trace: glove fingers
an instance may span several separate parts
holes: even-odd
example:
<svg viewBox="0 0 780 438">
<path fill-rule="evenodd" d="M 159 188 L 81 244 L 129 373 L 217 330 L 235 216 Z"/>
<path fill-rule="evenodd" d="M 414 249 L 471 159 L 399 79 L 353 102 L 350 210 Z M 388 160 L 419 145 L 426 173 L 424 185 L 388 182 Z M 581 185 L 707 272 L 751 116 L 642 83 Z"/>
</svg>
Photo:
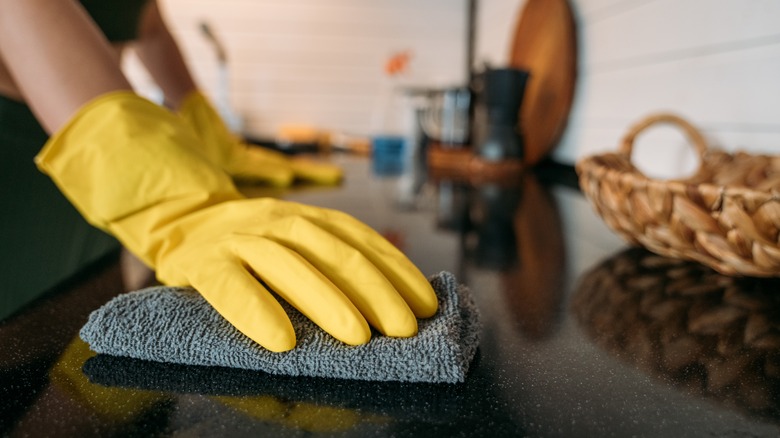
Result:
<svg viewBox="0 0 780 438">
<path fill-rule="evenodd" d="M 226 165 L 226 171 L 232 176 L 238 179 L 254 182 L 262 182 L 281 187 L 286 187 L 292 184 L 295 175 L 287 160 L 282 154 L 257 147 L 251 147 L 239 144 L 234 149 L 230 159 Z"/>
<path fill-rule="evenodd" d="M 217 262 L 216 260 L 211 263 L 204 263 L 202 268 L 197 270 L 190 278 L 192 284 L 217 312 L 235 327 L 250 338 L 267 349 L 276 352 L 291 350 L 296 344 L 295 333 L 289 318 L 282 307 L 267 289 L 242 266 L 239 260 Z"/>
<path fill-rule="evenodd" d="M 429 282 L 414 264 L 399 250 L 378 233 L 358 220 L 346 214 L 330 210 L 327 215 L 317 214 L 306 215 L 311 221 L 329 232 L 359 251 L 379 269 L 401 295 L 417 317 L 426 318 L 434 315 L 438 307 L 438 300 Z"/>
<path fill-rule="evenodd" d="M 327 185 L 335 185 L 341 181 L 343 173 L 340 167 L 331 164 L 314 162 L 306 159 L 294 158 L 289 158 L 278 152 L 259 147 L 255 147 L 242 144 L 236 147 L 229 168 L 229 173 L 237 177 L 251 178 L 254 174 L 256 179 L 263 180 L 278 185 L 282 183 L 290 184 L 294 178 L 313 183 Z M 284 174 L 285 170 L 289 175 Z"/>
<path fill-rule="evenodd" d="M 353 346 L 369 342 L 371 334 L 367 323 L 358 310 L 342 292 L 326 277 L 300 255 L 282 245 L 269 239 L 248 237 L 237 240 L 234 244 L 234 251 L 266 285 L 324 330 L 343 342 Z"/>
<path fill-rule="evenodd" d="M 288 157 L 282 153 L 260 146 L 253 146 L 242 143 L 240 143 L 239 148 L 243 149 L 242 154 L 244 158 L 256 162 L 266 162 L 264 163 L 283 165 L 288 164 Z"/>
<path fill-rule="evenodd" d="M 275 222 L 273 227 L 267 232 L 266 236 L 298 253 L 334 283 L 350 300 L 370 324 L 386 336 L 407 337 L 417 334 L 417 322 L 413 313 L 403 298 L 381 272 L 359 251 L 305 218 L 295 217 Z"/>
<path fill-rule="evenodd" d="M 289 161 L 292 170 L 296 177 L 301 180 L 324 185 L 335 185 L 339 183 L 343 176 L 342 170 L 337 166 L 326 163 L 320 163 L 304 159 L 294 158 Z"/>
</svg>

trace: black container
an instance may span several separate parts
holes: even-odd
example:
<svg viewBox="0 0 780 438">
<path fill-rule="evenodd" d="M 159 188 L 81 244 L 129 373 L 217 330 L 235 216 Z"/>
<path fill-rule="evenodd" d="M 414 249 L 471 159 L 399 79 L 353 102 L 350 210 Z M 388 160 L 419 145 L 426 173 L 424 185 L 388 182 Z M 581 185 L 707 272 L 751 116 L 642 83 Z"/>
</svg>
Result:
<svg viewBox="0 0 780 438">
<path fill-rule="evenodd" d="M 486 70 L 481 76 L 480 105 L 481 115 L 478 119 L 483 126 L 479 128 L 481 134 L 477 140 L 477 154 L 482 158 L 488 161 L 499 161 L 509 159 L 523 159 L 524 145 L 519 123 L 519 114 L 529 74 L 527 71 L 513 68 L 499 68 Z"/>
</svg>

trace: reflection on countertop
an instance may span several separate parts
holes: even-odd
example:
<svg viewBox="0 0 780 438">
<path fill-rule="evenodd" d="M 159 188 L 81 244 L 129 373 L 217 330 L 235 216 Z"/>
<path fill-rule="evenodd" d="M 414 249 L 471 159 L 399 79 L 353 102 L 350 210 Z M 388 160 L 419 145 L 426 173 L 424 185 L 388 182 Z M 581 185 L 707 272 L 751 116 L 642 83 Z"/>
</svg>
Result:
<svg viewBox="0 0 780 438">
<path fill-rule="evenodd" d="M 0 323 L 0 436 L 291 436 L 312 435 L 335 436 L 777 436 L 780 432 L 777 392 L 778 364 L 778 284 L 770 280 L 734 279 L 715 275 L 698 266 L 654 256 L 642 250 L 629 249 L 600 222 L 577 190 L 544 165 L 509 185 L 430 176 L 421 167 L 393 175 L 376 175 L 368 159 L 337 154 L 331 159 L 346 170 L 343 186 L 323 188 L 301 187 L 283 191 L 243 186 L 248 196 L 272 196 L 343 210 L 374 227 L 399 247 L 427 274 L 448 270 L 471 289 L 485 324 L 478 353 L 464 384 L 413 384 L 276 376 L 235 369 L 164 364 L 94 354 L 76 337 L 89 312 L 124 290 L 115 257 Z"/>
<path fill-rule="evenodd" d="M 722 402 L 731 407 L 771 419 L 780 418 L 780 279 L 727 277 L 697 263 L 665 258 L 638 248 L 632 248 L 609 258 L 584 276 L 572 301 L 572 308 L 579 322 L 596 343 L 620 358 L 684 391 Z"/>
</svg>

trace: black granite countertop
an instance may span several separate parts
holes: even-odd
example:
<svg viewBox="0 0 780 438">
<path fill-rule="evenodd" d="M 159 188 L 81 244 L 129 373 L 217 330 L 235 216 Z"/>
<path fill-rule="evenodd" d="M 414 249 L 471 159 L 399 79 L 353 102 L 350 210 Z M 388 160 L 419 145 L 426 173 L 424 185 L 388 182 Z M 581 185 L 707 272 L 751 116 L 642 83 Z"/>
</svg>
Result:
<svg viewBox="0 0 780 438">
<path fill-rule="evenodd" d="M 0 323 L 0 435 L 7 436 L 408 436 L 671 436 L 780 436 L 780 284 L 775 280 L 737 279 L 721 276 L 698 265 L 658 257 L 640 249 L 630 249 L 603 225 L 568 178 L 545 171 L 527 174 L 517 185 L 473 184 L 411 172 L 399 175 L 378 175 L 367 158 L 335 156 L 348 173 L 344 185 L 334 188 L 301 188 L 284 192 L 245 187 L 250 196 L 272 195 L 347 211 L 380 231 L 402 249 L 427 274 L 448 270 L 470 288 L 484 318 L 480 347 L 464 384 L 381 383 L 273 376 L 235 369 L 192 367 L 93 355 L 76 334 L 90 312 L 124 290 L 117 257 L 111 257 Z"/>
</svg>

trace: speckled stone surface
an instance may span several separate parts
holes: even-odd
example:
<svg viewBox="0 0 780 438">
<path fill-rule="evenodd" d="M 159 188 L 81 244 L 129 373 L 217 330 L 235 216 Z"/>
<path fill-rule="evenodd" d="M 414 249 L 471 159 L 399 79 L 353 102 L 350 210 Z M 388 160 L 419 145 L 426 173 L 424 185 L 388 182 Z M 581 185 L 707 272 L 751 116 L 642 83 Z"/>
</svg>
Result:
<svg viewBox="0 0 780 438">
<path fill-rule="evenodd" d="M 778 334 L 779 286 L 776 281 L 748 279 L 734 281 L 694 267 L 665 263 L 642 251 L 626 253 L 626 245 L 604 226 L 578 191 L 543 173 L 528 174 L 519 188 L 427 178 L 416 174 L 390 178 L 373 175 L 368 160 L 342 156 L 335 158 L 346 171 L 345 185 L 330 189 L 299 188 L 283 194 L 284 198 L 346 210 L 392 239 L 427 275 L 448 270 L 470 289 L 483 320 L 479 348 L 463 383 L 455 384 L 380 382 L 281 376 L 230 368 L 186 366 L 94 355 L 77 335 L 90 313 L 124 291 L 114 260 L 100 265 L 0 323 L 0 436 L 28 437 L 73 436 L 301 437 L 306 436 L 365 437 L 632 437 L 780 437 L 779 349 L 771 341 Z M 266 194 L 261 188 L 243 188 L 252 197 Z"/>
</svg>

